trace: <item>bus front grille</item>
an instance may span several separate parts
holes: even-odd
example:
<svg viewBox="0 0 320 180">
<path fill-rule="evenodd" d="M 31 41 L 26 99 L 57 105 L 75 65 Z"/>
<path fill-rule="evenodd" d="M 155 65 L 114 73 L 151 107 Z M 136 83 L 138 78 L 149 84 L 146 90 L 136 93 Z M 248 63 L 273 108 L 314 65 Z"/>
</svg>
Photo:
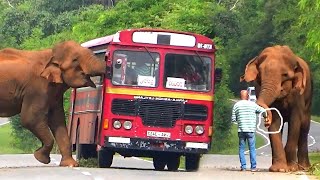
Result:
<svg viewBox="0 0 320 180">
<path fill-rule="evenodd" d="M 143 124 L 147 126 L 166 127 L 174 127 L 177 120 L 177 119 L 181 119 L 182 115 L 182 111 L 183 103 L 181 102 L 170 101 L 148 100 L 138 100 L 139 107 L 138 114 L 142 119 Z"/>
<path fill-rule="evenodd" d="M 141 116 L 142 122 L 145 126 L 162 127 L 166 127 L 170 128 L 175 126 L 176 121 L 181 119 L 188 120 L 205 121 L 208 117 L 208 109 L 206 106 L 197 104 L 186 104 L 180 101 L 171 101 L 159 100 L 141 99 L 131 100 L 125 99 L 114 99 L 112 102 L 112 113 L 118 115 L 137 116 Z"/>
<path fill-rule="evenodd" d="M 135 116 L 136 114 L 136 102 L 135 100 L 119 99 L 114 99 L 112 102 L 112 109 L 111 109 L 113 114 L 122 115 Z"/>
</svg>

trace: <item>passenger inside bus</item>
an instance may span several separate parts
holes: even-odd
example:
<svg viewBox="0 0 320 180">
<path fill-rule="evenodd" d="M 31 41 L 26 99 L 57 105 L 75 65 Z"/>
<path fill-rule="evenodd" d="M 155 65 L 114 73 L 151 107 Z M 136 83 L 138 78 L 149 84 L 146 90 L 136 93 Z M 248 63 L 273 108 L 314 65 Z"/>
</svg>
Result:
<svg viewBox="0 0 320 180">
<path fill-rule="evenodd" d="M 149 76 L 151 75 L 150 73 L 150 69 L 144 61 L 136 61 L 136 65 L 135 65 L 134 69 L 137 75 L 145 76 Z"/>
</svg>

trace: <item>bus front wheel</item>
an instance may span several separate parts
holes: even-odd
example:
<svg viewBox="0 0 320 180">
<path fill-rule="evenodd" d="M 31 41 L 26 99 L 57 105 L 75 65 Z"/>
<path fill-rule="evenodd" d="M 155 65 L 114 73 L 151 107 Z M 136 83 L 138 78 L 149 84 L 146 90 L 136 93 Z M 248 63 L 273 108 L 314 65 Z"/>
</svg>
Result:
<svg viewBox="0 0 320 180">
<path fill-rule="evenodd" d="M 187 171 L 197 171 L 199 168 L 200 158 L 200 154 L 187 154 L 185 158 L 185 167 Z"/>
<path fill-rule="evenodd" d="M 180 165 L 180 155 L 170 155 L 169 157 L 168 155 L 167 163 L 167 167 L 169 171 L 177 171 Z"/>
<path fill-rule="evenodd" d="M 98 151 L 98 166 L 101 168 L 107 168 L 111 167 L 113 159 L 114 152 L 103 148 L 102 149 Z"/>
<path fill-rule="evenodd" d="M 155 169 L 155 170 L 159 171 L 163 171 L 166 165 L 166 162 L 164 158 L 160 156 L 156 156 L 154 157 L 153 158 L 153 165 Z"/>
</svg>

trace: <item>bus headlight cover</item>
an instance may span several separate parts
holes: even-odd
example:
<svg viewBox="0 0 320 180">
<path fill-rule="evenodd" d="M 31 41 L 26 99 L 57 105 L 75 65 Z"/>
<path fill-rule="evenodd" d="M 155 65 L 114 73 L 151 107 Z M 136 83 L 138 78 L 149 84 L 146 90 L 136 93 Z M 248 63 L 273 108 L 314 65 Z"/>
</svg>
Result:
<svg viewBox="0 0 320 180">
<path fill-rule="evenodd" d="M 186 127 L 185 125 L 185 132 L 188 134 L 192 134 L 193 132 L 193 127 L 191 125 L 187 125 Z"/>
<path fill-rule="evenodd" d="M 125 121 L 123 124 L 124 129 L 128 130 L 132 128 L 132 122 L 130 121 Z"/>
<path fill-rule="evenodd" d="M 117 120 L 116 119 L 113 123 L 113 127 L 116 129 L 120 129 L 121 127 L 121 122 Z"/>
<path fill-rule="evenodd" d="M 195 132 L 199 135 L 203 134 L 204 132 L 204 127 L 200 125 L 197 125 L 195 129 Z"/>
</svg>

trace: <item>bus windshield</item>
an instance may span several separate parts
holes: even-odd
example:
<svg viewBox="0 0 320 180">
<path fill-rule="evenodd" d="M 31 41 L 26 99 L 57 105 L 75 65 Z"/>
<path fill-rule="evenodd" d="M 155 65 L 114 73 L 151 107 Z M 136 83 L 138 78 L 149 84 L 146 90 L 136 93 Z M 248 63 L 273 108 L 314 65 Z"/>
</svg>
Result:
<svg viewBox="0 0 320 180">
<path fill-rule="evenodd" d="M 211 84 L 211 58 L 197 55 L 175 54 L 167 54 L 165 57 L 165 63 L 164 86 L 165 88 L 178 89 L 190 90 L 197 91 L 209 91 Z"/>
<path fill-rule="evenodd" d="M 115 85 L 138 86 L 151 87 L 155 87 L 158 85 L 159 71 L 158 72 L 159 66 L 159 54 L 154 52 L 144 51 L 118 50 L 113 53 L 113 70 L 112 83 Z"/>
</svg>

